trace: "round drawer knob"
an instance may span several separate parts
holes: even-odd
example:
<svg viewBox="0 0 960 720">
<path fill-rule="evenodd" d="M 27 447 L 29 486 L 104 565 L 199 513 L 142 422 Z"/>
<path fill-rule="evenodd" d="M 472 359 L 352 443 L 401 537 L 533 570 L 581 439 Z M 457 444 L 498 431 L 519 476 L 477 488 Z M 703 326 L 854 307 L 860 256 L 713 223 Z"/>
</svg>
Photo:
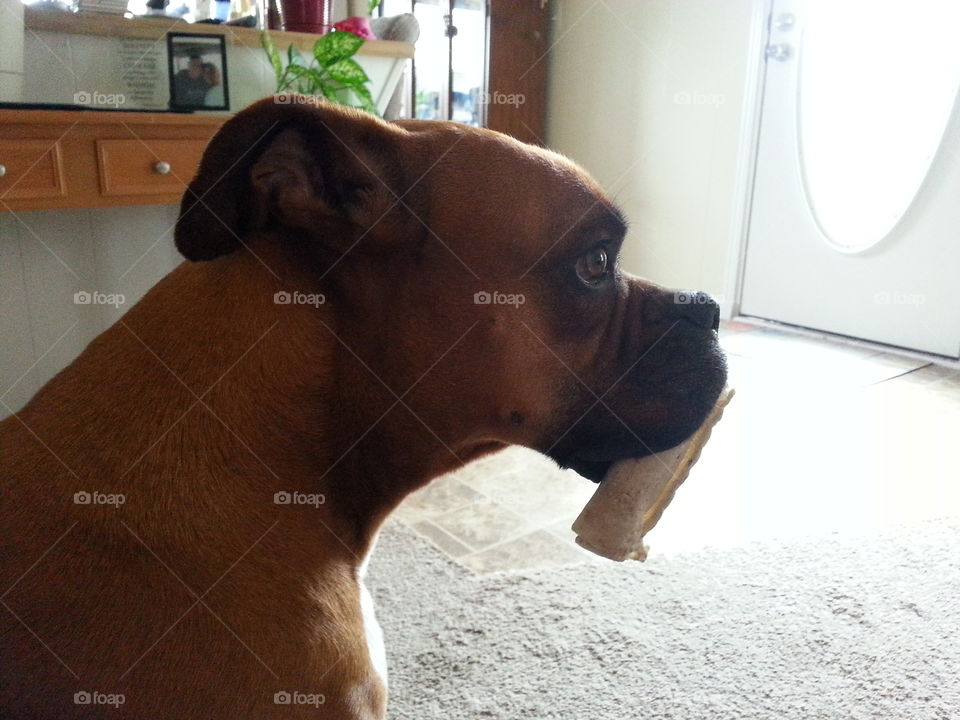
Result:
<svg viewBox="0 0 960 720">
<path fill-rule="evenodd" d="M 6 168 L 4 165 L 0 164 L 0 177 L 4 177 L 6 174 Z"/>
<path fill-rule="evenodd" d="M 163 175 L 168 175 L 171 171 L 171 165 L 164 161 L 159 161 L 153 164 L 153 169 L 156 174 Z"/>
</svg>

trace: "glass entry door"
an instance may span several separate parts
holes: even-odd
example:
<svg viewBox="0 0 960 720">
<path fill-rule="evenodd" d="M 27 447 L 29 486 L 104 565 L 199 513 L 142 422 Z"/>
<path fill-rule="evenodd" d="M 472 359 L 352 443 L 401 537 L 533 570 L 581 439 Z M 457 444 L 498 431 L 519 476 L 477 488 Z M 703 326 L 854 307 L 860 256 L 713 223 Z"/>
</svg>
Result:
<svg viewBox="0 0 960 720">
<path fill-rule="evenodd" d="M 957 279 L 960 268 L 960 46 L 954 38 L 960 18 L 960 4 L 954 0 L 773 0 L 770 21 L 759 143 L 741 302 L 741 313 L 954 358 L 960 356 L 960 296 Z"/>
</svg>

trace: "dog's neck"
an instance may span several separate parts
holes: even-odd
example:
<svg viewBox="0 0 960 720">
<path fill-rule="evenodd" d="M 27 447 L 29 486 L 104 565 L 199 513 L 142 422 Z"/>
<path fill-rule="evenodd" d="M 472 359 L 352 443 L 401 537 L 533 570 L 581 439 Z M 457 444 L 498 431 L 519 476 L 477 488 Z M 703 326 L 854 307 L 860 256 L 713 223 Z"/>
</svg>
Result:
<svg viewBox="0 0 960 720">
<path fill-rule="evenodd" d="M 410 417 L 401 402 L 384 414 L 357 399 L 359 395 L 385 392 L 375 379 L 335 365 L 335 338 L 323 336 L 337 331 L 332 313 L 319 306 L 275 304 L 274 292 L 311 292 L 294 274 L 272 271 L 281 267 L 279 258 L 243 252 L 208 264 L 184 264 L 171 273 L 79 359 L 86 387 L 80 390 L 72 383 L 70 369 L 47 388 L 83 416 L 83 392 L 98 393 L 97 383 L 122 384 L 121 402 L 89 421 L 86 447 L 58 448 L 63 459 L 92 453 L 98 460 L 77 465 L 113 467 L 117 478 L 100 482 L 103 491 L 115 489 L 130 496 L 123 511 L 151 548 L 173 552 L 203 553 L 202 545 L 179 547 L 185 537 L 222 536 L 234 527 L 265 527 L 278 517 L 282 523 L 271 533 L 314 551 L 318 563 L 335 556 L 352 565 L 363 561 L 382 521 L 409 492 L 461 464 L 455 453 Z M 177 468 L 176 477 L 157 477 L 155 468 Z M 158 507 L 163 509 L 162 523 L 156 519 Z M 422 446 L 414 456 L 409 448 Z"/>
</svg>

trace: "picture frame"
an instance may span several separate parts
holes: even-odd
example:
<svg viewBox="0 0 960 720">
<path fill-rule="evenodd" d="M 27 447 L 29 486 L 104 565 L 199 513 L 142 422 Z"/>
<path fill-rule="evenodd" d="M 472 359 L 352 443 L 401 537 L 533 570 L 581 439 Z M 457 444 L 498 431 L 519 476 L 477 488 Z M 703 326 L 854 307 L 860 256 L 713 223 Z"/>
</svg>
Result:
<svg viewBox="0 0 960 720">
<path fill-rule="evenodd" d="M 229 100 L 226 43 L 223 35 L 168 32 L 167 37 L 169 89 L 170 93 L 169 108 L 176 112 L 190 112 L 200 110 L 229 110 Z"/>
</svg>

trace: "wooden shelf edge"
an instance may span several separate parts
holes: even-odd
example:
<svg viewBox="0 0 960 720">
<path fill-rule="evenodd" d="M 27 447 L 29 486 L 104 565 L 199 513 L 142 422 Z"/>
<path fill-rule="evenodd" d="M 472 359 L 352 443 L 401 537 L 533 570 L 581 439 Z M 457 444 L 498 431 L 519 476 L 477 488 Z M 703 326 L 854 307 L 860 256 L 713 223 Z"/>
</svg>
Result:
<svg viewBox="0 0 960 720">
<path fill-rule="evenodd" d="M 135 125 L 219 127 L 231 116 L 226 114 L 189 114 L 146 111 L 142 112 L 109 112 L 92 110 L 88 111 L 58 110 L 34 110 L 0 109 L 0 126 L 15 124 L 39 125 L 44 124 L 73 125 Z"/>
<path fill-rule="evenodd" d="M 83 197 L 76 198 L 64 197 L 45 199 L 0 199 L 0 214 L 7 212 L 15 213 L 20 212 L 31 212 L 45 210 L 77 210 L 98 209 L 116 207 L 133 207 L 155 205 L 179 205 L 182 198 L 181 194 L 125 196 L 101 196 L 97 198 Z"/>
<path fill-rule="evenodd" d="M 161 19 L 127 18 L 95 13 L 74 13 L 65 11 L 35 8 L 28 6 L 24 8 L 24 25 L 27 30 L 35 32 L 39 31 L 138 39 L 159 40 L 168 32 L 179 32 L 197 34 L 223 34 L 228 44 L 237 46 L 260 47 L 260 30 L 223 25 L 193 24 L 181 21 Z M 365 42 L 357 54 L 363 56 L 405 59 L 414 57 L 415 45 L 402 42 L 377 40 Z M 276 47 L 284 49 L 292 43 L 302 50 L 310 51 L 319 36 L 307 33 L 276 31 L 272 29 L 269 33 Z"/>
</svg>

